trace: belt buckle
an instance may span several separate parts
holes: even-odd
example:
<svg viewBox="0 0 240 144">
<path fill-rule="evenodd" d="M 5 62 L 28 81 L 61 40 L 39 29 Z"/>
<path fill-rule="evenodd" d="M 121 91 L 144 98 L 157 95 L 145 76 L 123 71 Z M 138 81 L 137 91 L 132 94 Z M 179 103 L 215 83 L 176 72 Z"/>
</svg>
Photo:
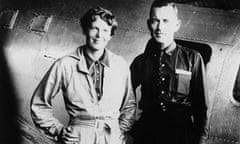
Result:
<svg viewBox="0 0 240 144">
<path fill-rule="evenodd" d="M 95 119 L 98 120 L 104 120 L 104 116 L 95 116 Z"/>
</svg>

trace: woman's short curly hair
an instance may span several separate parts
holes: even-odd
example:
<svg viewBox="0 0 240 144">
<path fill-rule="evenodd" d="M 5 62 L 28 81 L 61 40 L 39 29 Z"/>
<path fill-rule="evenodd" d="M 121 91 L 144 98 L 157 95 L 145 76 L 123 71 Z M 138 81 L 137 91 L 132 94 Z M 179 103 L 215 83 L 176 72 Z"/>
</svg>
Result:
<svg viewBox="0 0 240 144">
<path fill-rule="evenodd" d="M 108 10 L 101 7 L 95 7 L 97 8 L 93 8 L 89 10 L 81 17 L 80 22 L 83 32 L 86 33 L 89 27 L 90 29 L 92 22 L 94 22 L 95 21 L 97 16 L 98 16 L 110 26 L 112 26 L 111 33 L 111 35 L 114 35 L 116 29 L 118 24 L 117 23 L 116 19 L 115 18 L 112 13 Z"/>
</svg>

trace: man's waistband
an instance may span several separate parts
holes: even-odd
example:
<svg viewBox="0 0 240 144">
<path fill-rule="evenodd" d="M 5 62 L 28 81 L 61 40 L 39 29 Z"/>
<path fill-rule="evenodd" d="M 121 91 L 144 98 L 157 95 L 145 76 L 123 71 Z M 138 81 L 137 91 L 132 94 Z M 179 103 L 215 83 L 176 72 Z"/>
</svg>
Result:
<svg viewBox="0 0 240 144">
<path fill-rule="evenodd" d="M 172 113 L 174 112 L 181 113 L 189 115 L 193 114 L 192 113 L 191 108 L 192 107 L 184 104 L 178 103 L 166 102 L 160 101 L 162 102 L 155 103 L 150 106 L 146 107 L 145 111 L 144 109 L 143 112 L 145 114 L 149 114 L 159 112 L 163 112 L 168 113 L 168 112 Z"/>
</svg>

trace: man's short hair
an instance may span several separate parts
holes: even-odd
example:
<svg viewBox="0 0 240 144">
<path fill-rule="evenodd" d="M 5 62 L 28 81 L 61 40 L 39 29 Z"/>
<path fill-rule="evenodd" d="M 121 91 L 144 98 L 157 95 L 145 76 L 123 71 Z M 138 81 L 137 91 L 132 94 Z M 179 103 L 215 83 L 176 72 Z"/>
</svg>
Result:
<svg viewBox="0 0 240 144">
<path fill-rule="evenodd" d="M 86 34 L 87 30 L 91 27 L 92 22 L 94 22 L 95 21 L 97 16 L 98 16 L 110 26 L 112 26 L 111 33 L 111 35 L 114 35 L 115 31 L 117 27 L 117 25 L 118 25 L 116 20 L 112 13 L 108 10 L 101 7 L 95 7 L 97 8 L 93 8 L 89 10 L 81 17 L 80 22 L 83 32 Z"/>
<path fill-rule="evenodd" d="M 177 16 L 178 14 L 178 10 L 176 5 L 173 1 L 169 0 L 155 0 L 152 4 L 150 10 L 150 18 L 152 13 L 153 8 L 160 7 L 161 8 L 162 7 L 169 6 L 173 7 L 173 8 Z"/>
</svg>

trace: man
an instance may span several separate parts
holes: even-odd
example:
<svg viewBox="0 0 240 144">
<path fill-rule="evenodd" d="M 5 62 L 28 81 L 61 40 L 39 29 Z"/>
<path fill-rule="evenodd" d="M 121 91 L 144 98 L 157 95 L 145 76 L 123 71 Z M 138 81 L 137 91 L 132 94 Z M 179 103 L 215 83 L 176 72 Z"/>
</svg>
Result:
<svg viewBox="0 0 240 144">
<path fill-rule="evenodd" d="M 105 48 L 117 28 L 117 23 L 111 12 L 101 7 L 97 7 L 89 10 L 80 20 L 84 35 L 86 36 L 86 45 L 80 47 L 73 53 L 57 60 L 52 66 L 44 77 L 35 91 L 31 101 L 31 114 L 34 122 L 42 131 L 60 141 L 67 144 L 120 144 L 124 143 L 124 139 L 123 134 L 130 129 L 133 122 L 136 108 L 136 100 L 132 92 L 129 67 L 123 58 L 114 54 Z M 67 127 L 65 127 L 53 116 L 52 109 L 52 100 L 59 92 L 60 90 L 64 98 L 66 109 L 70 117 L 69 123 Z"/>
<path fill-rule="evenodd" d="M 206 99 L 204 66 L 201 55 L 197 52 L 177 44 L 174 40 L 174 34 L 179 28 L 181 23 L 177 16 L 178 12 L 176 6 L 173 2 L 161 1 L 154 1 L 150 10 L 150 17 L 147 22 L 152 38 L 148 41 L 145 52 L 134 59 L 133 63 L 131 65 L 133 88 L 136 91 L 137 86 L 141 86 L 141 98 L 139 104 L 139 109 L 142 111 L 140 119 L 136 123 L 133 132 L 136 144 L 148 143 L 151 144 L 196 144 L 203 143 L 206 138 L 207 108 Z"/>
</svg>

